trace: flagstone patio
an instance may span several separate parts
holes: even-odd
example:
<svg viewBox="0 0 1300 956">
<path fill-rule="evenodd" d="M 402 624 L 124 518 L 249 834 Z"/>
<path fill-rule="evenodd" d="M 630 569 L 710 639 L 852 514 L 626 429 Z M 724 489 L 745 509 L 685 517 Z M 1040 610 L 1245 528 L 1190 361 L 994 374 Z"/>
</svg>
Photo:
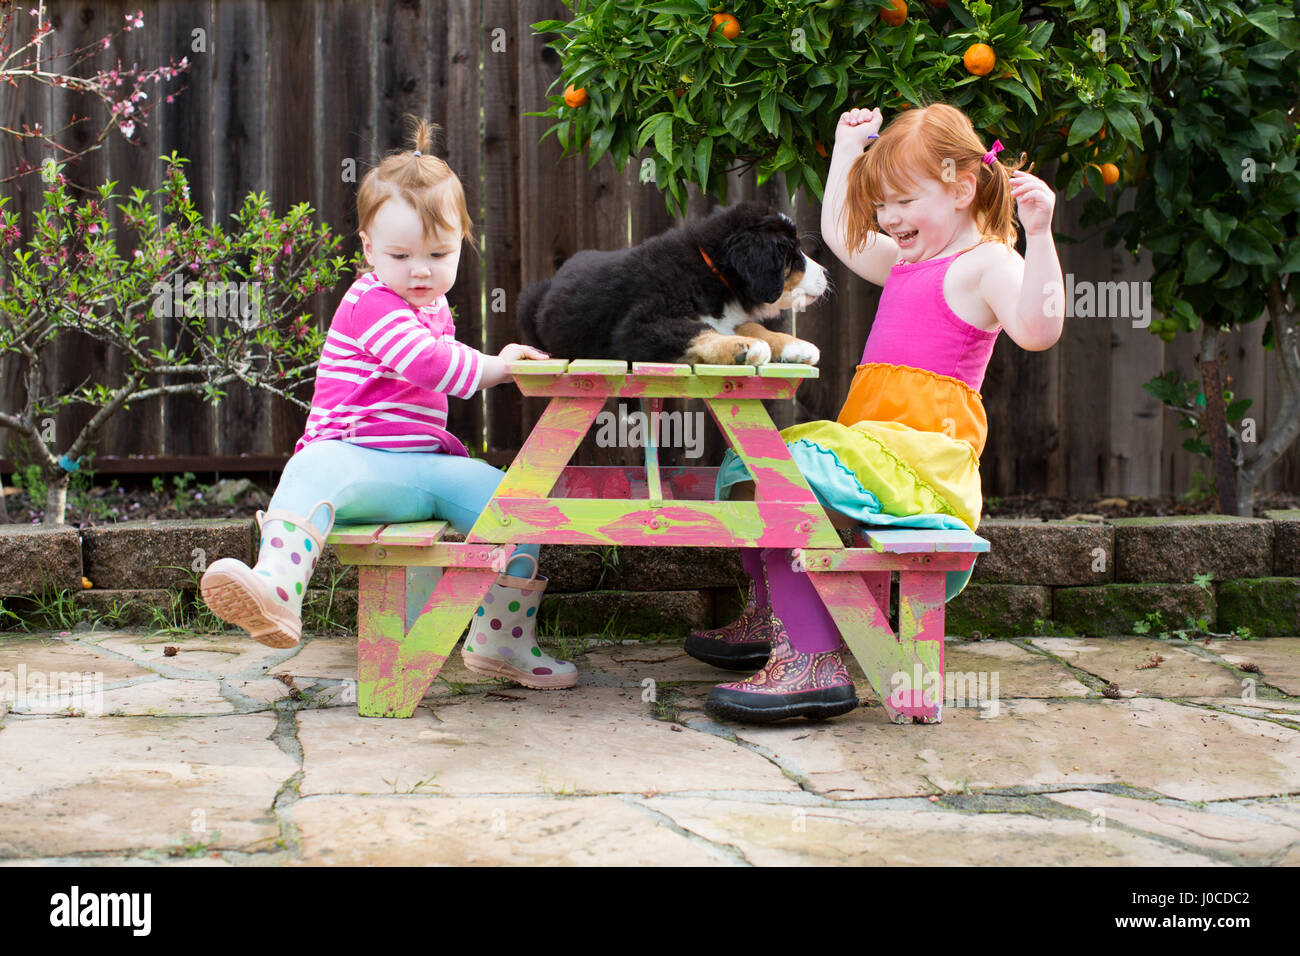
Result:
<svg viewBox="0 0 1300 956">
<path fill-rule="evenodd" d="M 540 692 L 475 677 L 453 656 L 412 720 L 360 718 L 355 710 L 355 639 L 314 637 L 291 650 L 270 650 L 238 634 L 157 634 L 89 630 L 0 637 L 0 862 L 6 865 L 623 864 L 843 864 L 1300 865 L 1300 638 L 1197 642 L 1134 637 L 947 642 L 948 701 L 939 725 L 891 725 L 865 681 L 858 679 L 862 708 L 822 725 L 799 720 L 765 727 L 718 723 L 702 710 L 708 688 L 729 676 L 690 659 L 678 645 L 631 642 L 589 647 L 579 658 L 583 682 L 571 691 Z M 78 686 L 66 683 L 72 674 L 94 675 Z"/>
</svg>

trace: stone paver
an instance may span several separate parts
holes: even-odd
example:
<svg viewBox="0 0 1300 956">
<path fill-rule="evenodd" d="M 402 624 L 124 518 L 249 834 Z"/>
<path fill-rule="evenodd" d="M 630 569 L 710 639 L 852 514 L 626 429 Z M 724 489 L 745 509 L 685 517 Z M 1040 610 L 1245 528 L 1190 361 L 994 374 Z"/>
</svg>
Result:
<svg viewBox="0 0 1300 956">
<path fill-rule="evenodd" d="M 984 640 L 976 642 L 957 643 L 950 641 L 945 644 L 944 672 L 975 674 L 985 673 L 991 689 L 994 674 L 998 675 L 997 686 L 1000 695 L 1008 697 L 1052 698 L 1059 697 L 1086 697 L 1089 689 L 1059 663 L 1025 649 L 1008 640 Z"/>
<path fill-rule="evenodd" d="M 1030 643 L 1107 682 L 1117 683 L 1126 696 L 1132 694 L 1166 697 L 1199 696 L 1231 696 L 1240 692 L 1243 683 L 1231 671 L 1212 660 L 1208 660 L 1181 642 L 1134 637 L 1126 638 L 1033 638 Z M 1157 654 L 1162 659 L 1153 667 L 1139 667 L 1151 663 Z"/>
<path fill-rule="evenodd" d="M 455 652 L 411 720 L 360 718 L 355 711 L 356 638 L 311 638 L 298 648 L 275 652 L 237 634 L 148 636 L 134 631 L 82 631 L 0 638 L 0 672 L 100 674 L 95 707 L 37 715 L 29 701 L 0 711 L 0 865 L 185 866 L 292 864 L 841 865 L 1300 865 L 1300 695 L 1300 650 L 1300 637 L 1185 644 L 1148 638 L 946 641 L 947 701 L 942 725 L 890 725 L 855 662 L 851 666 L 864 707 L 835 721 L 754 726 L 716 723 L 702 709 L 711 685 L 738 676 L 694 662 L 675 643 L 594 645 L 579 657 L 582 683 L 570 692 L 538 692 L 472 675 Z M 1245 687 L 1232 667 L 1258 665 L 1258 688 Z M 1099 683 L 1114 679 L 1128 696 L 1115 700 L 1098 696 Z M 1136 669 L 1155 652 L 1164 658 L 1158 668 Z M 982 695 L 959 707 L 953 693 Z"/>
<path fill-rule="evenodd" d="M 474 697 L 449 698 L 437 704 L 436 714 L 420 707 L 412 719 L 358 718 L 342 709 L 304 711 L 298 714 L 305 764 L 300 794 L 408 792 L 428 780 L 442 792 L 489 794 L 593 793 L 733 789 L 791 792 L 798 788 L 781 770 L 760 756 L 722 738 L 692 734 L 652 718 L 639 689 L 591 687 L 563 693 L 508 689 L 509 700 Z"/>
<path fill-rule="evenodd" d="M 899 735 L 879 708 L 860 709 L 819 728 L 789 724 L 734 729 L 738 737 L 780 754 L 787 767 L 817 793 L 838 799 L 920 796 L 942 792 L 1006 787 L 1061 788 L 1123 783 L 1185 800 L 1236 798 L 1293 792 L 1300 777 L 1300 732 L 1271 723 L 1150 698 L 1075 701 L 1001 700 L 996 717 L 980 717 L 980 710 L 945 708 L 943 724 L 907 726 L 910 731 Z"/>
<path fill-rule="evenodd" d="M 446 799 L 401 796 L 379 797 L 322 797 L 301 798 L 293 807 L 293 818 L 302 833 L 302 863 L 358 866 L 465 865 L 607 865 L 672 866 L 712 864 L 729 861 L 727 852 L 680 834 L 643 809 L 616 797 L 465 797 Z"/>
<path fill-rule="evenodd" d="M 880 810 L 837 807 L 790 807 L 722 800 L 656 798 L 644 802 L 675 820 L 681 827 L 715 842 L 734 846 L 756 865 L 837 865 L 860 866 L 1008 865 L 1091 866 L 1158 865 L 1183 866 L 1216 865 L 1212 859 L 1113 828 L 1098 833 L 1087 820 L 1043 819 L 1025 814 L 999 813 L 968 814 L 930 810 Z"/>
<path fill-rule="evenodd" d="M 1050 799 L 1087 812 L 1092 816 L 1094 826 L 1105 829 L 1111 821 L 1218 853 L 1231 855 L 1253 864 L 1271 864 L 1295 846 L 1300 846 L 1300 827 L 1277 822 L 1273 816 L 1260 814 L 1238 804 L 1208 805 L 1204 808 L 1182 804 L 1172 805 L 1156 801 L 1142 800 L 1092 790 L 1052 794 Z"/>
<path fill-rule="evenodd" d="M 1252 663 L 1260 667 L 1259 680 L 1291 696 L 1300 695 L 1300 637 L 1278 637 L 1251 641 L 1212 641 L 1205 645 L 1207 649 L 1221 656 L 1226 661 L 1239 666 L 1245 663 Z"/>
<path fill-rule="evenodd" d="M 271 809 L 276 792 L 297 766 L 270 738 L 277 723 L 273 714 L 224 717 L 129 717 L 89 720 L 62 718 L 7 720 L 0 734 L 0 807 L 0 857 L 61 855 L 81 851 L 120 851 L 135 848 L 163 849 L 194 838 L 221 848 L 240 848 L 278 837 L 279 830 Z M 195 834 L 194 826 L 201 825 L 207 833 Z"/>
<path fill-rule="evenodd" d="M 77 644 L 71 635 L 66 638 L 50 635 L 36 637 L 12 637 L 0 638 L 0 673 L 12 673 L 16 681 L 21 666 L 26 674 L 85 673 L 100 674 L 105 685 L 132 678 L 148 676 L 151 672 L 135 663 Z"/>
</svg>

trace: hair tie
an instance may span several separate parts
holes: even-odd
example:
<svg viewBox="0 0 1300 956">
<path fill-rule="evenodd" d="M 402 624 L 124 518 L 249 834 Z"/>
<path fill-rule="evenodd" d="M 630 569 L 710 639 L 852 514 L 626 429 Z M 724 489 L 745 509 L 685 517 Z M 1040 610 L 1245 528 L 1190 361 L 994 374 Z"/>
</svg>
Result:
<svg viewBox="0 0 1300 956">
<path fill-rule="evenodd" d="M 995 141 L 993 145 L 988 152 L 984 153 L 983 161 L 987 164 L 994 164 L 996 157 L 996 153 L 1000 151 L 1004 148 L 999 139 Z"/>
<path fill-rule="evenodd" d="M 415 157 L 419 157 L 423 154 L 418 149 L 413 151 L 413 156 Z"/>
</svg>

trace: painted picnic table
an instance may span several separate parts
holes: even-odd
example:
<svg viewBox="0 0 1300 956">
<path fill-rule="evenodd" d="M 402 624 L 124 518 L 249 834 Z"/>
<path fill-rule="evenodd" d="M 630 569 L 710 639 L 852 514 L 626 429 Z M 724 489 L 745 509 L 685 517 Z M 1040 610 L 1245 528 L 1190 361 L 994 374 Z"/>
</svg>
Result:
<svg viewBox="0 0 1300 956">
<path fill-rule="evenodd" d="M 326 541 L 336 546 L 342 563 L 359 565 L 358 711 L 363 716 L 411 717 L 515 547 L 522 543 L 639 546 L 776 547 L 796 549 L 794 558 L 808 573 L 892 721 L 939 722 L 942 708 L 945 573 L 969 568 L 987 542 L 970 533 L 899 528 L 858 530 L 859 547 L 847 548 L 795 464 L 761 400 L 792 397 L 800 381 L 818 373 L 807 365 L 705 366 L 555 359 L 512 363 L 510 371 L 524 396 L 551 398 L 481 516 L 461 544 L 441 540 L 445 522 L 337 527 Z M 610 398 L 637 398 L 648 421 L 668 398 L 700 398 L 755 480 L 754 501 L 713 501 L 716 468 L 660 468 L 653 429 L 648 429 L 644 467 L 565 467 Z M 406 628 L 406 566 L 439 566 L 446 570 L 411 628 Z M 901 571 L 898 632 L 888 623 L 890 573 Z"/>
</svg>

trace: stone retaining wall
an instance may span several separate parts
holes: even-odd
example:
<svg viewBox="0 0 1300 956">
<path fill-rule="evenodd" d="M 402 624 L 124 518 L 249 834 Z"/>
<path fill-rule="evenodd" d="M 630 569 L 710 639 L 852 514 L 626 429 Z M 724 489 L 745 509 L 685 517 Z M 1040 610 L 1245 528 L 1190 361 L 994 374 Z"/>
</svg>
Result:
<svg viewBox="0 0 1300 956">
<path fill-rule="evenodd" d="M 986 519 L 979 532 L 991 541 L 991 552 L 979 558 L 970 586 L 948 605 L 949 634 L 1019 635 L 1049 631 L 1097 635 L 1131 633 L 1145 622 L 1180 628 L 1189 616 L 1223 632 L 1246 627 L 1256 636 L 1300 634 L 1300 511 L 1278 511 L 1256 519 L 1210 516 L 1125 519 L 1102 522 Z M 0 525 L 0 607 L 30 619 L 39 594 L 47 605 L 61 592 L 65 603 L 124 627 L 190 620 L 207 611 L 195 597 L 200 570 L 219 556 L 254 560 L 257 534 L 253 520 L 124 522 L 85 529 Z M 677 634 L 729 622 L 742 604 L 745 580 L 737 551 L 730 549 L 559 546 L 542 548 L 541 573 L 551 580 L 542 611 L 543 627 L 557 633 Z M 357 569 L 341 566 L 331 547 L 315 573 L 304 608 L 309 630 L 351 629 L 355 626 Z"/>
</svg>

